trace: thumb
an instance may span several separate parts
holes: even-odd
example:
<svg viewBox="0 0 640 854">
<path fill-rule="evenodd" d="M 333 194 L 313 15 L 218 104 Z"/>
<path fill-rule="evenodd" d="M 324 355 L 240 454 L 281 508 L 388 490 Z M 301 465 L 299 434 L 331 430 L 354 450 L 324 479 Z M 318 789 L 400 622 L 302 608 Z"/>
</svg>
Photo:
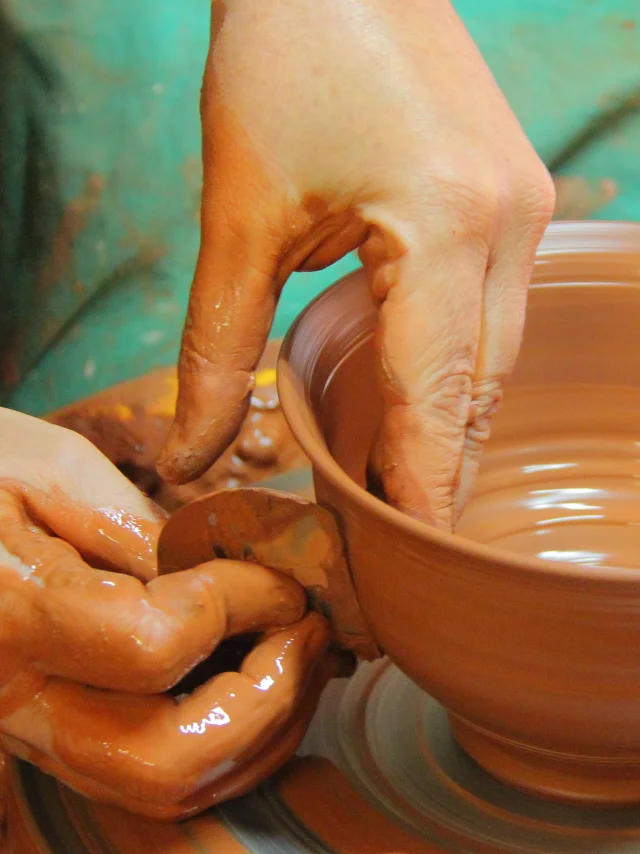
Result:
<svg viewBox="0 0 640 854">
<path fill-rule="evenodd" d="M 191 294 L 178 367 L 179 389 L 175 420 L 158 465 L 159 474 L 169 481 L 179 483 L 188 482 L 204 473 L 235 437 L 246 413 L 254 386 L 254 374 L 266 343 L 276 307 L 276 297 L 274 285 L 275 265 L 270 261 L 263 237 L 247 226 L 240 232 L 229 227 L 223 216 L 217 216 L 204 234 Z"/>
<path fill-rule="evenodd" d="M 275 281 L 279 250 L 273 223 L 280 221 L 278 199 L 255 150 L 236 118 L 224 108 L 216 91 L 213 72 L 210 67 L 205 75 L 202 106 L 204 175 L 201 218 L 201 246 L 190 297 L 179 362 L 179 388 L 176 417 L 158 465 L 159 472 L 166 480 L 177 483 L 187 482 L 203 474 L 235 437 L 246 413 L 254 385 L 254 373 L 264 349 L 275 311 L 277 297 Z"/>
</svg>

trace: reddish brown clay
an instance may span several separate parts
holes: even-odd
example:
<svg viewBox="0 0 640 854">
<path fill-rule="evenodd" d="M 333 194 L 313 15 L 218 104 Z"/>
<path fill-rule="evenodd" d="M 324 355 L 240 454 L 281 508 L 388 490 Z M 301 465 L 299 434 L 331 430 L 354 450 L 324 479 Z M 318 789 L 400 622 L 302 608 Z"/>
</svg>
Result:
<svg viewBox="0 0 640 854">
<path fill-rule="evenodd" d="M 488 770 L 511 785 L 552 798 L 602 804 L 640 802 L 640 462 L 640 225 L 565 223 L 550 227 L 536 262 L 523 350 L 495 426 L 473 500 L 455 536 L 429 528 L 379 501 L 365 490 L 365 469 L 379 417 L 372 340 L 376 314 L 362 275 L 355 274 L 318 298 L 298 321 L 284 344 L 279 369 L 279 392 L 290 427 L 312 461 L 318 500 L 337 514 L 343 530 L 359 602 L 374 640 L 405 672 L 447 708 L 459 742 Z"/>
<path fill-rule="evenodd" d="M 70 432 L 18 412 L 0 408 L 0 583 L 4 608 L 0 634 L 0 749 L 30 762 L 82 793 L 151 816 L 171 819 L 191 815 L 252 788 L 286 761 L 301 741 L 325 683 L 339 672 L 340 660 L 326 653 L 330 630 L 320 614 L 306 614 L 307 598 L 302 587 L 282 574 L 245 561 L 216 560 L 175 575 L 157 577 L 156 548 L 164 516 L 91 445 Z M 233 666 L 224 666 L 226 641 L 236 645 L 247 634 L 253 641 Z"/>
<path fill-rule="evenodd" d="M 327 617 L 332 628 L 332 638 L 336 644 L 370 660 L 380 655 L 366 630 L 353 588 L 345 555 L 343 542 L 332 514 L 312 501 L 264 488 L 246 488 L 220 491 L 201 498 L 178 510 L 165 524 L 158 543 L 158 566 L 160 574 L 184 571 L 217 558 L 255 563 L 287 574 L 304 586 L 313 607 Z"/>
<path fill-rule="evenodd" d="M 281 411 L 275 385 L 275 364 L 280 342 L 274 340 L 269 343 L 255 377 L 256 384 L 247 414 L 236 439 L 229 448 L 201 478 L 191 484 L 175 485 L 163 482 L 155 471 L 155 462 L 162 448 L 174 417 L 178 387 L 176 369 L 159 370 L 138 379 L 115 386 L 97 395 L 74 404 L 49 416 L 51 422 L 68 428 L 85 436 L 161 507 L 171 512 L 186 503 L 214 490 L 245 485 L 307 464 L 306 458 L 291 435 Z"/>
</svg>

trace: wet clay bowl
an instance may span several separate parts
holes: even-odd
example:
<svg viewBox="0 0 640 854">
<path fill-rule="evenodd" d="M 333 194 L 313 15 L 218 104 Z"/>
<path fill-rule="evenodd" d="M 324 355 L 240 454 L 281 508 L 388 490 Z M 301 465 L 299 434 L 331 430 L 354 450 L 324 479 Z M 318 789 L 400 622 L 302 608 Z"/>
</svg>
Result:
<svg viewBox="0 0 640 854">
<path fill-rule="evenodd" d="M 365 465 L 379 418 L 372 340 L 375 312 L 361 273 L 343 280 L 312 303 L 292 328 L 279 358 L 279 393 L 287 421 L 312 462 L 317 500 L 334 511 L 341 525 L 359 601 L 373 639 L 404 672 L 446 708 L 456 739 L 481 766 L 506 783 L 543 797 L 603 805 L 640 803 L 640 225 L 605 223 L 564 223 L 551 226 L 540 250 L 533 277 L 522 352 L 486 452 L 475 495 L 455 535 L 443 534 L 401 514 L 365 491 Z"/>
</svg>

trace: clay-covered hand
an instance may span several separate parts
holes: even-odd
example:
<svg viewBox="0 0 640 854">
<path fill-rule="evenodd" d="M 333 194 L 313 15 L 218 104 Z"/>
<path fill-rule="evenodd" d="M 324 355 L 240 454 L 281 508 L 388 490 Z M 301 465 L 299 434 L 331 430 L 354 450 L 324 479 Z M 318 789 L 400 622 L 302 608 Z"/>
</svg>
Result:
<svg viewBox="0 0 640 854">
<path fill-rule="evenodd" d="M 179 574 L 156 577 L 155 553 L 163 516 L 89 442 L 74 433 L 8 410 L 0 413 L 0 747 L 34 763 L 82 793 L 153 817 L 183 817 L 253 787 L 294 753 L 335 662 L 327 653 L 328 629 L 322 617 L 306 612 L 305 592 L 293 579 L 256 565 L 217 560 Z M 221 673 L 179 700 L 165 692 L 211 654 L 223 639 L 245 633 L 262 635 L 237 672 Z"/>
<path fill-rule="evenodd" d="M 281 288 L 293 271 L 320 269 L 358 248 L 379 306 L 377 337 L 385 408 L 379 459 L 388 500 L 407 512 L 441 526 L 451 526 L 473 482 L 480 452 L 519 348 L 529 278 L 535 251 L 553 210 L 553 184 L 448 0 L 265 0 L 214 0 L 212 42 L 205 75 L 202 102 L 204 169 L 201 246 L 183 341 L 177 421 L 159 468 L 166 478 L 183 482 L 202 472 L 230 441 L 242 419 Z"/>
</svg>

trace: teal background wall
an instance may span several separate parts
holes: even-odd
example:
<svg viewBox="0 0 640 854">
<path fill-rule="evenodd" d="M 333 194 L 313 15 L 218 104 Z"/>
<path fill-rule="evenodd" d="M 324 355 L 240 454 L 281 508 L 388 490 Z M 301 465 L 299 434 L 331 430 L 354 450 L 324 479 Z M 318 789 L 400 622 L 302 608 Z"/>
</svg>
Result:
<svg viewBox="0 0 640 854">
<path fill-rule="evenodd" d="M 60 96 L 49 104 L 51 137 L 58 161 L 63 207 L 53 246 L 37 278 L 37 295 L 4 368 L 4 377 L 14 384 L 5 400 L 10 405 L 38 415 L 118 382 L 175 362 L 197 248 L 200 172 L 199 87 L 207 48 L 209 0 L 7 0 L 17 25 L 60 72 Z M 541 156 L 551 163 L 581 128 L 632 92 L 640 92 L 640 11 L 637 0 L 458 0 L 456 5 Z M 607 218 L 640 220 L 640 117 L 637 110 L 567 163 L 566 172 L 594 178 L 612 178 L 619 184 L 619 196 L 598 215 Z M 309 299 L 357 263 L 350 257 L 333 268 L 316 274 L 296 275 L 286 287 L 274 330 L 280 336 Z"/>
</svg>

